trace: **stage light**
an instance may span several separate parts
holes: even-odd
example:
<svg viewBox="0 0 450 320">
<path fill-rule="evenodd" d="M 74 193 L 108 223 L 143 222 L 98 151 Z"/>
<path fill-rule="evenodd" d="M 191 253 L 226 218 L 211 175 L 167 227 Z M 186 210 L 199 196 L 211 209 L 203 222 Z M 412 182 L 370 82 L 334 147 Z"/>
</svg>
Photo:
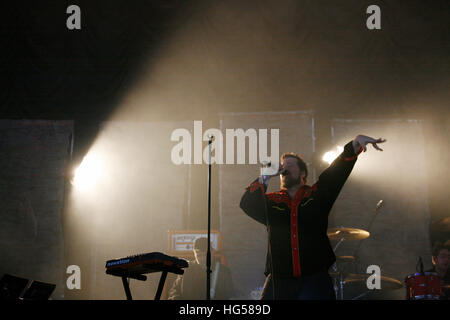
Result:
<svg viewBox="0 0 450 320">
<path fill-rule="evenodd" d="M 85 191 L 91 190 L 95 185 L 98 181 L 101 173 L 102 166 L 102 162 L 99 156 L 95 154 L 89 153 L 83 159 L 79 167 L 75 171 L 73 182 L 73 185 L 78 189 Z"/>
<path fill-rule="evenodd" d="M 335 151 L 329 151 L 324 154 L 322 158 L 322 160 L 330 164 L 335 160 L 344 149 L 342 146 L 337 146 L 337 152 Z"/>
</svg>

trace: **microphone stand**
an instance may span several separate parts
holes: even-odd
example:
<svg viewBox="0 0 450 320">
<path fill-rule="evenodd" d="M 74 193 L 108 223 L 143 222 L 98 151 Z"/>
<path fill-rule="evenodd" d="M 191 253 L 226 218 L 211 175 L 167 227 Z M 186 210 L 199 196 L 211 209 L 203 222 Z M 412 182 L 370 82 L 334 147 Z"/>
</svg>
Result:
<svg viewBox="0 0 450 320">
<path fill-rule="evenodd" d="M 208 242 L 207 249 L 207 257 L 206 255 L 207 268 L 206 273 L 207 271 L 207 285 L 206 300 L 210 300 L 211 298 L 210 286 L 211 282 L 210 275 L 211 277 L 211 251 L 210 247 L 211 227 L 211 147 L 213 136 L 210 136 L 209 139 L 208 143 L 209 147 L 209 153 L 208 176 L 208 219 L 207 242 Z"/>
<path fill-rule="evenodd" d="M 370 232 L 371 227 L 379 211 L 382 206 L 383 202 L 383 200 L 380 200 L 377 205 L 375 209 L 375 213 L 367 228 L 367 231 Z M 362 243 L 364 239 L 361 239 L 358 245 L 358 246 L 355 251 L 354 254 L 355 259 L 357 259 L 357 253 L 358 253 Z"/>
<path fill-rule="evenodd" d="M 276 300 L 276 296 L 274 273 L 273 265 L 273 261 L 271 244 L 269 234 L 270 236 L 270 229 L 268 213 L 267 202 L 265 194 L 263 194 L 264 202 L 264 208 L 266 223 L 266 227 L 268 235 L 268 254 L 270 261 L 270 273 L 272 285 L 272 300 Z M 261 177 L 263 177 L 263 169 L 271 166 L 271 162 L 267 163 L 269 164 L 263 164 L 262 168 L 261 169 Z M 267 184 L 266 183 L 263 178 L 263 185 L 264 185 Z M 264 186 L 263 186 L 263 189 L 265 189 Z M 267 186 L 268 188 L 268 183 Z"/>
<path fill-rule="evenodd" d="M 379 210 L 382 206 L 384 200 L 380 200 L 377 204 L 376 208 L 375 209 L 375 213 L 367 228 L 368 233 L 377 215 Z M 343 300 L 343 286 L 345 283 L 344 279 L 343 281 L 343 276 L 341 272 L 339 272 L 340 278 L 340 288 L 341 300 Z M 357 259 L 359 259 L 357 255 L 360 249 L 362 243 L 364 239 L 360 239 L 358 246 L 354 252 L 353 256 Z M 368 293 L 366 292 L 354 298 L 355 299 L 357 299 L 366 294 Z M 343 240 L 342 238 L 339 243 L 336 245 L 335 250 L 336 250 Z"/>
<path fill-rule="evenodd" d="M 276 300 L 276 295 L 275 297 L 276 292 L 275 285 L 274 273 L 273 264 L 272 250 L 270 241 L 270 237 L 268 240 L 268 252 L 270 260 L 270 264 L 271 272 L 270 277 L 271 275 L 272 289 L 272 299 L 275 300 Z M 264 197 L 264 205 L 266 221 L 267 226 L 266 226 L 268 234 L 269 235 L 271 231 L 270 230 L 268 215 L 268 211 L 266 199 Z"/>
</svg>

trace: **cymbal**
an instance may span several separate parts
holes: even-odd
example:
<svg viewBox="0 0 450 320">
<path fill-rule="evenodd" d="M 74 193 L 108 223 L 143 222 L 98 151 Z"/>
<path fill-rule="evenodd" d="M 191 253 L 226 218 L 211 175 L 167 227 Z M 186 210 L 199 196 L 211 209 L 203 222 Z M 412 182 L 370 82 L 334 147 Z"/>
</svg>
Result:
<svg viewBox="0 0 450 320">
<path fill-rule="evenodd" d="M 343 280 L 345 284 L 356 285 L 361 285 L 366 286 L 366 282 L 368 278 L 373 274 L 361 274 L 347 273 L 343 273 Z M 380 282 L 381 282 L 381 290 L 393 290 L 398 289 L 403 287 L 402 282 L 396 279 L 384 276 L 381 276 Z M 330 276 L 335 277 L 339 277 L 339 272 L 330 272 Z"/>
<path fill-rule="evenodd" d="M 327 231 L 327 236 L 328 236 L 330 240 L 360 240 L 368 238 L 371 234 L 369 232 L 361 229 L 351 228 L 340 227 L 336 228 L 329 228 Z"/>
<path fill-rule="evenodd" d="M 355 257 L 353 256 L 336 256 L 336 261 L 339 262 L 353 262 L 355 261 Z"/>
</svg>

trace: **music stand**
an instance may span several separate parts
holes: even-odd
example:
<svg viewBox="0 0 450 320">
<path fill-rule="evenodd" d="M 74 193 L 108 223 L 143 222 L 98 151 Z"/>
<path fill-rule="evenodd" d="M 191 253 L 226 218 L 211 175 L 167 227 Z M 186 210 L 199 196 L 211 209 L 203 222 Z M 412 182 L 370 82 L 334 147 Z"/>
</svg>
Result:
<svg viewBox="0 0 450 320">
<path fill-rule="evenodd" d="M 29 280 L 27 279 L 7 274 L 4 274 L 0 281 L 0 300 L 18 300 L 21 294 L 28 284 Z"/>
</svg>

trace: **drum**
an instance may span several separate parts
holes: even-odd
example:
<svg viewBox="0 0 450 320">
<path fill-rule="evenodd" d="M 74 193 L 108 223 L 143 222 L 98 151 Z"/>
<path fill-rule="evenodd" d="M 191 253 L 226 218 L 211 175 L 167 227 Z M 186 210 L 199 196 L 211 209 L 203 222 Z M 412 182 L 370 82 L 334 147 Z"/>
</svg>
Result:
<svg viewBox="0 0 450 320">
<path fill-rule="evenodd" d="M 432 272 L 426 272 L 424 273 L 417 273 L 407 276 L 405 280 L 406 285 L 407 295 L 406 296 L 407 300 L 431 300 L 440 299 L 442 290 L 441 289 L 441 279 L 438 273 Z"/>
<path fill-rule="evenodd" d="M 436 300 L 440 299 L 442 292 L 441 283 L 441 279 L 438 273 L 432 272 L 425 272 L 425 276 L 427 281 L 427 299 Z"/>
<path fill-rule="evenodd" d="M 406 283 L 407 297 L 406 295 L 407 300 L 419 300 L 426 299 L 427 289 L 427 284 L 425 275 L 420 273 L 416 273 L 406 277 L 405 282 Z"/>
</svg>

